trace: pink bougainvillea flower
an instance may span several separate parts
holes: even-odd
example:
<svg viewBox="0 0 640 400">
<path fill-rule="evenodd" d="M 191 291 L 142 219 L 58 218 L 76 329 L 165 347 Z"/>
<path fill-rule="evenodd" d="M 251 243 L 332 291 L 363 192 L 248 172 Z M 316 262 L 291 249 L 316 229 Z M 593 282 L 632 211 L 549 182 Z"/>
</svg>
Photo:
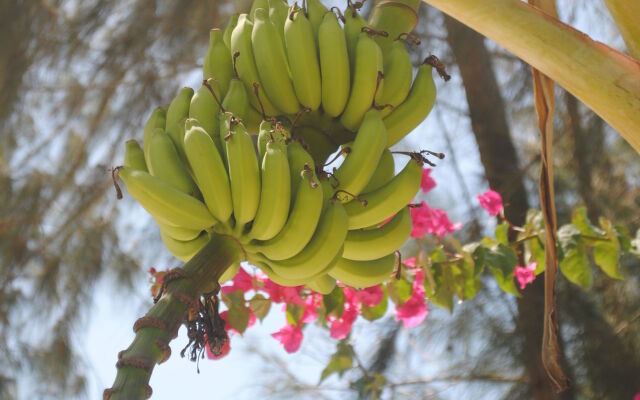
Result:
<svg viewBox="0 0 640 400">
<path fill-rule="evenodd" d="M 384 293 L 382 289 L 381 285 L 376 285 L 357 291 L 355 295 L 360 302 L 365 305 L 369 307 L 373 307 L 379 304 L 382 300 L 384 296 Z"/>
<path fill-rule="evenodd" d="M 404 260 L 403 263 L 406 267 L 411 268 L 416 268 L 416 259 L 415 257 L 411 257 Z"/>
<path fill-rule="evenodd" d="M 338 318 L 333 315 L 329 315 L 327 318 L 330 323 L 330 335 L 332 338 L 340 340 L 346 338 L 351 332 L 353 324 L 357 318 L 359 311 L 359 301 L 356 295 L 356 290 L 352 288 L 346 287 L 344 289 L 345 301 L 344 308 L 341 316 Z"/>
<path fill-rule="evenodd" d="M 637 393 L 636 393 L 633 400 L 640 400 L 640 392 L 639 392 Z"/>
<path fill-rule="evenodd" d="M 436 183 L 430 175 L 431 171 L 431 168 L 425 168 L 422 170 L 421 189 L 422 191 L 426 193 L 432 189 L 436 186 Z"/>
<path fill-rule="evenodd" d="M 526 266 L 515 266 L 514 274 L 520 286 L 520 289 L 523 290 L 526 286 L 528 284 L 534 281 L 536 277 L 535 272 L 537 268 L 537 264 L 538 263 L 534 262 Z"/>
<path fill-rule="evenodd" d="M 318 315 L 317 309 L 321 306 L 323 299 L 322 295 L 319 293 L 313 293 L 304 298 L 304 309 L 302 317 L 301 322 L 305 323 L 309 323 L 313 322 L 317 319 Z"/>
<path fill-rule="evenodd" d="M 280 342 L 288 353 L 292 353 L 296 352 L 299 348 L 301 344 L 303 337 L 303 333 L 300 324 L 294 325 L 287 324 L 277 332 L 270 335 Z"/>
<path fill-rule="evenodd" d="M 228 286 L 224 286 L 221 288 L 222 292 L 226 294 L 238 291 L 246 292 L 255 288 L 253 281 L 253 277 L 242 268 L 239 268 L 237 273 L 235 275 L 231 280 L 232 284 Z"/>
<path fill-rule="evenodd" d="M 449 219 L 447 214 L 442 209 L 431 209 L 423 200 L 418 207 L 411 207 L 412 228 L 411 237 L 422 237 L 426 234 L 434 234 L 441 237 L 460 229 L 462 225 L 459 223 L 452 223 Z"/>
<path fill-rule="evenodd" d="M 423 274 L 422 270 L 417 270 L 414 281 L 412 285 L 413 291 L 411 297 L 401 306 L 396 308 L 396 319 L 402 322 L 405 328 L 412 328 L 420 324 L 425 319 L 428 314 L 428 310 L 426 305 L 424 284 L 423 281 Z"/>
<path fill-rule="evenodd" d="M 502 212 L 503 206 L 501 195 L 497 192 L 493 190 L 489 190 L 482 194 L 476 195 L 480 203 L 481 207 L 485 209 L 492 216 L 496 216 Z"/>
<path fill-rule="evenodd" d="M 207 339 L 205 334 L 205 341 L 206 345 L 205 345 L 207 356 L 207 358 L 214 360 L 220 359 L 226 356 L 230 351 L 230 339 L 227 333 L 226 340 L 221 349 L 221 351 L 219 355 L 215 355 L 210 349 Z"/>
<path fill-rule="evenodd" d="M 305 304 L 304 299 L 299 295 L 304 286 L 297 286 L 295 287 L 281 287 L 282 301 L 288 304 L 293 304 L 302 306 Z"/>
</svg>

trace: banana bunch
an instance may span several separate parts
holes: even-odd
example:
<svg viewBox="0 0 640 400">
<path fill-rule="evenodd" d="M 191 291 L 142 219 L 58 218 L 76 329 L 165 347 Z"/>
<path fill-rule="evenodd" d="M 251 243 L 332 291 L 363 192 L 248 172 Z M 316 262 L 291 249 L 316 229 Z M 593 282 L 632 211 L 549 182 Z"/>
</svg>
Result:
<svg viewBox="0 0 640 400">
<path fill-rule="evenodd" d="M 328 10 L 319 0 L 307 0 L 305 9 L 281 0 L 256 0 L 250 13 L 232 17 L 224 30 L 211 29 L 209 49 L 204 57 L 202 86 L 196 91 L 184 87 L 167 107 L 154 109 L 144 127 L 142 145 L 133 139 L 126 143 L 124 165 L 117 170 L 128 191 L 156 221 L 165 247 L 177 258 L 188 262 L 209 240 L 211 232 L 232 235 L 243 245 L 247 260 L 262 269 L 274 282 L 287 286 L 305 285 L 324 294 L 331 291 L 337 280 L 354 287 L 368 287 L 387 280 L 395 267 L 397 249 L 409 238 L 411 227 L 409 204 L 419 189 L 423 160 L 421 153 L 409 153 L 408 163 L 396 174 L 394 155 L 388 150 L 425 119 L 436 101 L 431 65 L 421 64 L 414 80 L 412 64 L 402 36 L 394 40 L 368 26 L 351 4 L 344 14 Z M 329 156 L 341 155 L 344 161 L 330 172 L 325 170 Z M 230 279 L 238 268 L 230 268 L 222 279 Z"/>
</svg>

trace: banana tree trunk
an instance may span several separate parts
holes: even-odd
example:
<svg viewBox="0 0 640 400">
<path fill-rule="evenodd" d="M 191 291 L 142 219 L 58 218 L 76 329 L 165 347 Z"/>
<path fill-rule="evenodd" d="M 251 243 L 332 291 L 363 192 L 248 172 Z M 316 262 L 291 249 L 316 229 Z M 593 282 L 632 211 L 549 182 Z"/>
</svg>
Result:
<svg viewBox="0 0 640 400">
<path fill-rule="evenodd" d="M 185 318 L 186 313 L 197 307 L 201 295 L 211 291 L 224 271 L 235 262 L 240 261 L 243 250 L 235 239 L 229 236 L 215 234 L 204 248 L 183 266 L 176 278 L 167 283 L 162 297 L 148 312 L 134 324 L 135 338 L 131 345 L 125 350 L 119 353 L 116 365 L 118 372 L 112 387 L 104 391 L 103 400 L 134 399 L 143 399 L 151 396 L 151 388 L 148 384 L 154 367 L 169 358 L 170 354 L 169 342 L 177 336 L 178 330 Z"/>
<path fill-rule="evenodd" d="M 581 32 L 547 15 L 538 9 L 518 0 L 423 0 L 501 45 L 555 81 L 593 110 L 622 135 L 625 140 L 631 144 L 636 151 L 640 152 L 640 62 L 601 43 L 594 41 Z"/>
</svg>

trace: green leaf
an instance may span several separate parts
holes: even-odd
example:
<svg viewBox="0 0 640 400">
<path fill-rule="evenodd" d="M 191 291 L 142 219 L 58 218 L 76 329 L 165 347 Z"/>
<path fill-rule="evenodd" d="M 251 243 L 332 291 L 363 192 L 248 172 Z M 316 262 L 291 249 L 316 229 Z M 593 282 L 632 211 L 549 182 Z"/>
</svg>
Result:
<svg viewBox="0 0 640 400">
<path fill-rule="evenodd" d="M 618 267 L 619 263 L 619 251 L 616 245 L 609 242 L 596 243 L 593 250 L 594 262 L 610 277 L 616 279 L 624 279 L 620 274 Z"/>
<path fill-rule="evenodd" d="M 468 299 L 473 298 L 482 287 L 482 283 L 479 278 L 482 271 L 480 268 L 476 268 L 476 265 L 471 257 L 465 257 L 462 261 L 461 268 L 463 278 L 464 276 L 463 291 L 463 295 L 460 299 Z"/>
<path fill-rule="evenodd" d="M 508 235 L 509 227 L 507 222 L 503 222 L 495 227 L 495 235 L 497 242 L 504 245 L 508 245 L 509 243 Z"/>
<path fill-rule="evenodd" d="M 584 207 L 578 207 L 573 213 L 572 220 L 572 224 L 578 229 L 581 234 L 591 236 L 600 236 L 605 235 L 603 231 L 591 224 L 588 218 L 587 213 L 587 209 Z"/>
<path fill-rule="evenodd" d="M 398 306 L 400 306 L 406 302 L 410 298 L 412 291 L 412 287 L 410 283 L 409 284 L 403 276 L 400 280 L 393 279 L 388 281 L 386 285 L 389 296 L 394 303 Z"/>
<path fill-rule="evenodd" d="M 323 302 L 326 314 L 329 315 L 333 313 L 336 317 L 340 317 L 344 309 L 344 304 L 345 300 L 344 293 L 341 287 L 337 286 L 332 290 L 332 292 L 326 295 L 323 295 Z"/>
<path fill-rule="evenodd" d="M 304 312 L 304 308 L 295 304 L 287 304 L 286 307 L 286 316 L 287 322 L 291 325 L 298 325 L 298 324 L 302 317 Z"/>
<path fill-rule="evenodd" d="M 257 293 L 253 298 L 249 300 L 249 305 L 251 309 L 259 320 L 261 321 L 265 318 L 269 311 L 271 306 L 271 299 L 266 298 L 261 294 Z"/>
<path fill-rule="evenodd" d="M 250 313 L 244 302 L 240 303 L 235 301 L 229 309 L 227 315 L 227 320 L 230 326 L 241 334 L 245 331 L 248 326 L 249 321 L 250 317 Z"/>
<path fill-rule="evenodd" d="M 353 367 L 353 359 L 352 361 L 353 351 L 351 346 L 344 341 L 339 341 L 337 347 L 337 351 L 332 356 L 327 366 L 322 371 L 319 384 L 332 374 L 337 373 L 339 377 L 342 377 L 343 373 Z"/>
<path fill-rule="evenodd" d="M 593 280 L 593 274 L 586 251 L 584 242 L 581 239 L 581 232 L 573 225 L 569 224 L 559 228 L 557 237 L 560 249 L 559 259 L 559 268 L 563 275 L 573 283 L 585 288 L 591 287 Z"/>
<path fill-rule="evenodd" d="M 499 286 L 504 291 L 518 296 L 520 295 L 514 283 L 514 271 L 518 261 L 515 253 L 512 248 L 499 243 L 498 245 L 491 248 L 486 248 L 484 256 L 484 260 L 487 266 L 496 279 Z"/>
<path fill-rule="evenodd" d="M 546 256 L 544 247 L 543 243 L 539 237 L 535 237 L 527 242 L 528 249 L 532 260 L 536 262 L 537 266 L 535 273 L 537 275 L 545 271 L 546 263 Z"/>
<path fill-rule="evenodd" d="M 364 304 L 361 305 L 361 313 L 362 317 L 370 321 L 376 320 L 384 316 L 388 308 L 388 295 L 385 286 L 382 286 L 382 288 L 384 295 L 381 301 L 376 306 L 370 307 Z"/>
</svg>

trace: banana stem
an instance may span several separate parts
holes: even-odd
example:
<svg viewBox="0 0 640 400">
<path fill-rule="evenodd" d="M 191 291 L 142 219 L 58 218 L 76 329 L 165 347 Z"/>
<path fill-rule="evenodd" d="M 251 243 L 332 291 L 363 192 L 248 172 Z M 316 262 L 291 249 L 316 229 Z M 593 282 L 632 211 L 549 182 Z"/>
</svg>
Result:
<svg viewBox="0 0 640 400">
<path fill-rule="evenodd" d="M 142 318 L 138 319 L 134 325 L 135 338 L 127 349 L 119 353 L 116 365 L 118 372 L 112 387 L 104 390 L 103 400 L 136 399 L 150 398 L 152 390 L 148 383 L 155 365 L 163 362 L 169 358 L 170 354 L 169 342 L 177 336 L 178 330 L 185 318 L 185 313 L 196 308 L 201 295 L 211 291 L 217 284 L 219 278 L 228 267 L 242 259 L 245 251 L 233 237 L 213 233 L 208 244 L 180 269 L 179 277 L 167 282 L 163 296 Z"/>
<path fill-rule="evenodd" d="M 583 102 L 619 132 L 636 151 L 640 152 L 640 78 L 640 62 L 601 43 L 594 41 L 584 34 L 548 15 L 538 9 L 518 0 L 423 0 L 499 44 L 552 79 Z"/>
</svg>

